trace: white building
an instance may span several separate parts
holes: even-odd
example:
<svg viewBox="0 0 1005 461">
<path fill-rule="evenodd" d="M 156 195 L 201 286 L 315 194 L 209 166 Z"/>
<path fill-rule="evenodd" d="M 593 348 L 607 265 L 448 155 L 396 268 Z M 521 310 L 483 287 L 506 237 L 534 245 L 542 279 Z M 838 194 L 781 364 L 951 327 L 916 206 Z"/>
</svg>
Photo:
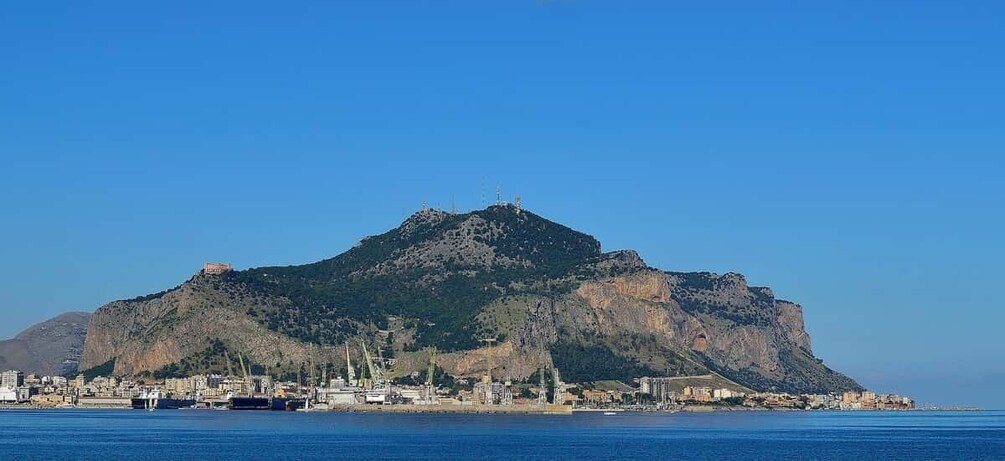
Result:
<svg viewBox="0 0 1005 461">
<path fill-rule="evenodd" d="M 721 388 L 713 390 L 713 398 L 717 400 L 727 399 L 740 396 L 740 394 L 736 393 L 729 389 L 725 388 Z"/>
<path fill-rule="evenodd" d="M 0 373 L 0 387 L 12 388 L 16 388 L 24 385 L 24 375 L 19 371 L 14 370 L 4 371 L 5 372 Z"/>
<path fill-rule="evenodd" d="M 3 386 L 0 386 L 0 403 L 18 403 L 18 394 L 16 388 L 11 388 Z"/>
</svg>

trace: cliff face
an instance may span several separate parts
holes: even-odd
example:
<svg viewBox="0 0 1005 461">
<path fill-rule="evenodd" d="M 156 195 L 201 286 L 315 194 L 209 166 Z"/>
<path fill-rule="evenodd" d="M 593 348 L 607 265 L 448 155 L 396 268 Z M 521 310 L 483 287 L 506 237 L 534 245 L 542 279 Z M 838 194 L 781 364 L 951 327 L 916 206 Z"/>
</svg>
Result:
<svg viewBox="0 0 1005 461">
<path fill-rule="evenodd" d="M 238 362 L 237 353 L 243 354 L 256 363 L 269 364 L 293 362 L 299 363 L 307 358 L 311 346 L 268 330 L 247 313 L 249 306 L 275 305 L 282 306 L 285 300 L 256 297 L 235 287 L 221 283 L 218 277 L 200 274 L 173 290 L 155 296 L 111 303 L 100 308 L 91 319 L 82 357 L 82 369 L 93 367 L 114 359 L 116 374 L 134 374 L 142 372 L 154 372 L 200 354 L 215 340 L 223 341 L 235 355 L 229 358 L 234 366 Z"/>
<path fill-rule="evenodd" d="M 81 365 L 96 366 L 114 358 L 116 373 L 162 375 L 218 369 L 239 353 L 273 372 L 295 370 L 301 362 L 339 363 L 330 347 L 367 341 L 399 359 L 392 373 L 402 375 L 424 367 L 427 346 L 440 349 L 439 364 L 455 375 L 475 375 L 493 367 L 497 376 L 525 377 L 541 366 L 556 366 L 568 380 L 630 379 L 641 375 L 687 375 L 717 373 L 746 388 L 822 392 L 861 388 L 852 380 L 829 369 L 813 357 L 800 306 L 775 298 L 770 289 L 749 286 L 741 274 L 673 273 L 650 268 L 632 250 L 601 254 L 599 242 L 591 237 L 514 207 L 497 206 L 459 216 L 431 210 L 415 214 L 398 228 L 364 240 L 343 255 L 304 266 L 268 267 L 214 276 L 200 274 L 170 292 L 105 305 L 93 315 Z M 498 344 L 487 348 L 480 339 L 495 338 Z"/>
<path fill-rule="evenodd" d="M 87 326 L 90 314 L 81 312 L 69 312 L 30 327 L 10 340 L 0 341 L 0 369 L 5 370 L 12 369 L 44 375 L 59 375 L 76 372 L 87 332 Z"/>
<path fill-rule="evenodd" d="M 755 389 L 822 392 L 860 387 L 854 381 L 829 369 L 812 356 L 808 333 L 804 330 L 801 306 L 776 299 L 768 288 L 749 287 L 740 274 L 676 274 L 650 270 L 602 281 L 585 283 L 576 291 L 585 301 L 586 309 L 575 315 L 586 319 L 592 314 L 597 319 L 596 334 L 608 337 L 623 336 L 630 333 L 649 335 L 662 344 L 729 378 Z"/>
</svg>

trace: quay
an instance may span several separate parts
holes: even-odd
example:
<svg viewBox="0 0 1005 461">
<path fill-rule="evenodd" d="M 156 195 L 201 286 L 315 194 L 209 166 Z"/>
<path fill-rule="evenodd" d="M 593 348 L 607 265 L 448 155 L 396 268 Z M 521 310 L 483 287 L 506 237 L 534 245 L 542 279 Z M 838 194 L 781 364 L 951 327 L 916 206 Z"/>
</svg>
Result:
<svg viewBox="0 0 1005 461">
<path fill-rule="evenodd" d="M 572 415 L 572 406 L 552 404 L 544 405 L 523 404 L 503 405 L 483 405 L 479 404 L 467 405 L 456 405 L 452 404 L 438 405 L 418 405 L 414 404 L 380 405 L 353 404 L 349 405 L 336 405 L 327 410 L 318 411 L 345 412 L 405 413 L 437 413 L 441 414 L 454 413 L 479 414 L 529 414 L 552 415 Z"/>
</svg>

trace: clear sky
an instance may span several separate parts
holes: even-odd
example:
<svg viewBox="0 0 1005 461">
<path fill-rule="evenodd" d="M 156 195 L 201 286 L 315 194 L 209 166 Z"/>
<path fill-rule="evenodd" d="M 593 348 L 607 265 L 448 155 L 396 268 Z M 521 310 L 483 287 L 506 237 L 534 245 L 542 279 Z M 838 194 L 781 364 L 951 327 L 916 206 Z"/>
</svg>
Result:
<svg viewBox="0 0 1005 461">
<path fill-rule="evenodd" d="M 93 310 L 105 302 L 167 289 L 190 277 L 206 261 L 230 261 L 239 268 L 309 262 L 339 254 L 365 235 L 391 229 L 427 199 L 432 206 L 477 209 L 499 183 L 506 199 L 519 193 L 532 211 L 598 237 L 606 250 L 636 248 L 649 264 L 668 270 L 736 271 L 802 305 L 817 355 L 877 391 L 906 392 L 925 402 L 1005 407 L 1001 384 L 1005 379 L 1005 291 L 1001 290 L 1005 187 L 1005 3 L 992 1 L 668 2 L 508 0 L 504 1 L 228 2 L 10 2 L 0 9 L 0 311 L 0 338 L 66 310 Z"/>
</svg>

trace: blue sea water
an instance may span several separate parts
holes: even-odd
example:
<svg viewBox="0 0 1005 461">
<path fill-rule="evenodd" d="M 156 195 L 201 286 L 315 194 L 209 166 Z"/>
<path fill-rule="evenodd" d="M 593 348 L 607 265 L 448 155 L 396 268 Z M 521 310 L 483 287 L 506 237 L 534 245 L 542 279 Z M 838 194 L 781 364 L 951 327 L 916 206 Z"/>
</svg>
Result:
<svg viewBox="0 0 1005 461">
<path fill-rule="evenodd" d="M 798 459 L 840 460 L 861 459 L 952 459 L 956 460 L 1005 459 L 1005 412 L 740 412 L 660 414 L 654 413 L 624 413 L 614 416 L 580 413 L 570 416 L 305 413 L 182 410 L 149 412 L 122 410 L 0 411 L 0 460 L 43 459 L 129 460 L 324 459 L 660 459 L 775 460 Z"/>
</svg>

